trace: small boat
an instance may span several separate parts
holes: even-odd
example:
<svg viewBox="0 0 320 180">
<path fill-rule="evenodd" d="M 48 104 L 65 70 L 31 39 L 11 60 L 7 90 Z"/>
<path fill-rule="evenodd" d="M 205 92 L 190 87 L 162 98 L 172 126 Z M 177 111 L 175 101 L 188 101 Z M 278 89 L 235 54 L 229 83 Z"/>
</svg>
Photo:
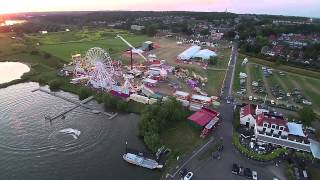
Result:
<svg viewBox="0 0 320 180">
<path fill-rule="evenodd" d="M 45 115 L 44 118 L 47 120 L 51 120 L 51 117 L 49 115 Z"/>
<path fill-rule="evenodd" d="M 127 153 L 123 155 L 123 159 L 129 163 L 146 168 L 150 169 L 163 168 L 163 165 L 161 165 L 156 161 L 151 159 L 145 158 L 145 157 L 130 153 Z"/>
</svg>

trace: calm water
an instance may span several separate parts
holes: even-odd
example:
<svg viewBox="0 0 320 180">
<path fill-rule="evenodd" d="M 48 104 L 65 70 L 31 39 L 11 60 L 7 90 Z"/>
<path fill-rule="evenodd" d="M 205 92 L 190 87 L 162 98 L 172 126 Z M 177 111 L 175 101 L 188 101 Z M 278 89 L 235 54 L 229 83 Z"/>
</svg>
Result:
<svg viewBox="0 0 320 180">
<path fill-rule="evenodd" d="M 17 62 L 0 62 L 0 84 L 4 83 L 9 82 L 16 79 L 20 79 L 23 74 L 30 71 L 30 68 L 25 64 Z"/>
<path fill-rule="evenodd" d="M 104 115 L 96 115 L 85 109 L 78 108 L 67 114 L 65 119 L 57 119 L 51 123 L 43 119 L 45 115 L 53 115 L 67 108 L 73 107 L 73 104 L 39 91 L 32 93 L 31 90 L 38 88 L 38 84 L 34 83 L 25 83 L 8 87 L 4 89 L 0 89 L 0 180 L 27 180 L 93 180 L 124 179 L 151 180 L 160 178 L 161 172 L 145 169 L 131 165 L 122 160 L 122 154 L 125 150 L 125 141 L 128 141 L 128 147 L 145 150 L 142 141 L 137 138 L 137 130 L 138 116 L 133 114 L 119 115 L 115 118 L 109 121 Z M 78 99 L 77 97 L 68 93 L 60 92 L 61 94 L 70 98 Z M 98 108 L 103 108 L 92 100 L 89 104 Z M 81 133 L 68 134 L 69 130 Z"/>
<path fill-rule="evenodd" d="M 0 26 L 9 26 L 17 24 L 19 24 L 27 22 L 28 21 L 22 20 L 6 20 L 2 23 L 0 23 Z"/>
</svg>

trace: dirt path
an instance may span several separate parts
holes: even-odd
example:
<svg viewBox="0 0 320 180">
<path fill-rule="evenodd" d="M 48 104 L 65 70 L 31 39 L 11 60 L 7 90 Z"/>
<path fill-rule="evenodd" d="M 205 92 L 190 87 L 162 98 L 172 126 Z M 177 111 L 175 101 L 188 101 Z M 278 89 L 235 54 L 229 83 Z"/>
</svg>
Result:
<svg viewBox="0 0 320 180">
<path fill-rule="evenodd" d="M 245 73 L 247 74 L 246 87 L 247 91 L 247 95 L 251 96 L 252 94 L 251 84 L 252 80 L 251 79 L 251 75 L 249 65 L 248 63 L 245 68 Z"/>
<path fill-rule="evenodd" d="M 276 99 L 273 95 L 270 89 L 270 86 L 266 77 L 264 75 L 263 77 L 263 82 L 267 92 L 269 99 L 274 99 L 272 100 Z"/>
</svg>

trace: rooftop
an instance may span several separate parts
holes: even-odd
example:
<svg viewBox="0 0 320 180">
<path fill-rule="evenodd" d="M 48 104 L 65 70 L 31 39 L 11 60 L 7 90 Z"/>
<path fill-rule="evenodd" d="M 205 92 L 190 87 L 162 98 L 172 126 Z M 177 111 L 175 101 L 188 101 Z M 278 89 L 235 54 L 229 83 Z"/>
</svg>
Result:
<svg viewBox="0 0 320 180">
<path fill-rule="evenodd" d="M 288 131 L 286 132 L 290 131 L 288 130 L 287 121 L 281 116 L 272 115 L 263 113 L 259 115 L 258 115 L 256 119 L 256 122 L 258 126 L 263 126 L 263 123 L 274 124 L 280 126 L 285 126 L 284 131 Z"/>
<path fill-rule="evenodd" d="M 240 115 L 242 117 L 252 114 L 250 115 L 254 115 L 255 111 L 253 105 L 249 104 L 247 104 L 247 105 L 241 108 Z"/>
<path fill-rule="evenodd" d="M 190 120 L 201 126 L 203 126 L 207 125 L 210 121 L 220 115 L 219 114 L 219 113 L 211 109 L 207 108 L 203 108 L 201 109 L 190 116 L 187 118 Z"/>
</svg>

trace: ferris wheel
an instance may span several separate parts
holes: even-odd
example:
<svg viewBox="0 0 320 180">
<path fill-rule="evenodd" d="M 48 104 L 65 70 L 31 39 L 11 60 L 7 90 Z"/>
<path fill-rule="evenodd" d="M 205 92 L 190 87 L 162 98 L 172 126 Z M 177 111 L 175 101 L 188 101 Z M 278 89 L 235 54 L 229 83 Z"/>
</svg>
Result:
<svg viewBox="0 0 320 180">
<path fill-rule="evenodd" d="M 97 63 L 101 63 L 106 64 L 108 68 L 112 68 L 112 59 L 109 54 L 108 52 L 107 52 L 103 49 L 99 47 L 95 47 L 88 50 L 85 57 L 86 61 L 87 64 L 92 66 L 96 66 Z"/>
<path fill-rule="evenodd" d="M 107 52 L 101 48 L 97 47 L 95 47 L 88 50 L 85 57 L 84 57 L 82 67 L 86 71 L 86 75 L 88 78 L 88 84 L 90 84 L 95 88 L 100 88 L 106 90 L 110 90 L 112 86 L 112 85 L 117 84 L 116 83 L 113 78 L 115 72 L 112 64 L 112 60 L 108 52 Z"/>
</svg>

